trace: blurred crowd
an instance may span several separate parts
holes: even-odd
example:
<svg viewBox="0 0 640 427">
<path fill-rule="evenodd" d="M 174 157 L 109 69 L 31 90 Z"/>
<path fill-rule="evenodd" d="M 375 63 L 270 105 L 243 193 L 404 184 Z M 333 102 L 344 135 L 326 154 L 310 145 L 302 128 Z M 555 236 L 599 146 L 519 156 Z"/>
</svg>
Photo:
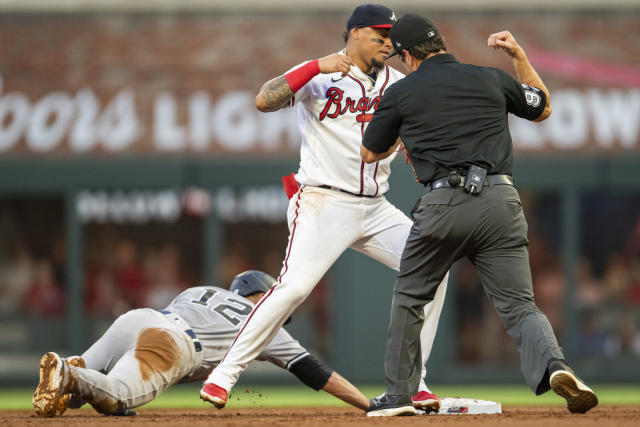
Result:
<svg viewBox="0 0 640 427">
<path fill-rule="evenodd" d="M 103 317 L 114 317 L 132 308 L 141 307 L 161 308 L 165 306 L 175 295 L 188 286 L 189 281 L 182 265 L 180 251 L 176 245 L 168 244 L 160 246 L 142 245 L 121 236 L 112 229 L 107 229 L 102 233 L 89 239 L 85 253 L 84 278 L 84 287 L 83 291 L 86 311 L 89 315 Z M 16 241 L 0 265 L 0 316 L 21 315 L 48 317 L 60 317 L 66 314 L 66 285 L 65 274 L 66 248 L 62 238 L 55 238 L 49 253 L 39 257 L 33 255 L 25 241 Z"/>
<path fill-rule="evenodd" d="M 201 260 L 185 262 L 185 250 L 177 244 L 168 243 L 156 244 L 150 242 L 145 232 L 132 237 L 125 230 L 114 226 L 91 226 L 85 233 L 83 253 L 83 292 L 86 313 L 93 316 L 112 317 L 136 307 L 163 308 L 176 295 L 187 287 L 201 285 Z M 26 238 L 12 238 L 6 250 L 0 250 L 0 316 L 19 315 L 30 315 L 48 317 L 63 317 L 66 312 L 66 246 L 63 238 L 58 236 L 43 248 L 32 250 Z M 281 269 L 283 252 L 286 242 L 286 226 L 281 224 L 268 227 L 262 224 L 235 224 L 227 227 L 225 234 L 224 251 L 216 263 L 218 282 L 211 284 L 227 288 L 237 274 L 248 269 L 258 269 L 277 277 Z M 259 228 L 264 236 L 261 243 L 251 238 L 257 231 L 252 228 Z M 200 236 L 194 235 L 190 240 L 198 240 Z"/>
<path fill-rule="evenodd" d="M 35 256 L 25 240 L 15 240 L 9 243 L 0 260 L 0 316 L 6 317 L 19 314 L 31 314 L 49 317 L 63 316 L 65 312 L 65 248 L 63 240 L 57 236 L 53 241 L 47 254 L 42 256 Z"/>
<path fill-rule="evenodd" d="M 114 228 L 106 228 L 92 238 L 87 243 L 85 253 L 85 307 L 88 314 L 95 316 L 113 316 L 138 307 L 163 308 L 181 291 L 190 285 L 190 281 L 184 269 L 179 248 L 173 244 L 156 245 L 142 244 L 121 236 Z"/>
<path fill-rule="evenodd" d="M 600 274 L 595 274 L 591 261 L 583 257 L 576 269 L 576 301 L 567 300 L 567 285 L 562 263 L 562 257 L 542 235 L 529 233 L 529 247 L 535 302 L 548 318 L 561 344 L 566 347 L 571 339 L 575 340 L 573 344 L 577 353 L 584 357 L 597 356 L 613 357 L 623 355 L 640 356 L 640 251 L 611 254 L 605 263 L 605 267 Z M 459 358 L 465 362 L 492 361 L 496 362 L 518 360 L 517 348 L 506 334 L 495 311 L 484 293 L 474 268 L 469 262 L 460 262 L 455 271 L 456 284 L 457 324 L 459 336 Z M 578 338 L 568 336 L 566 322 L 572 310 L 578 311 Z"/>
<path fill-rule="evenodd" d="M 553 233 L 545 227 L 530 227 L 529 247 L 536 303 L 549 319 L 563 347 L 572 338 L 575 350 L 585 356 L 640 355 L 640 224 L 618 252 L 612 253 L 595 268 L 593 259 L 582 258 L 576 270 L 576 301 L 567 301 L 567 286 L 560 252 Z M 186 229 L 184 224 L 176 227 L 174 236 L 168 229 L 163 232 L 151 226 L 143 233 L 133 233 L 125 227 L 103 225 L 89 227 L 84 234 L 83 287 L 84 309 L 88 316 L 110 319 L 132 308 L 141 307 L 163 308 L 177 294 L 186 287 L 198 285 L 203 272 L 201 250 L 194 242 L 199 240 L 198 229 Z M 67 311 L 66 266 L 66 246 L 64 240 L 52 226 L 48 239 L 33 240 L 44 232 L 8 234 L 0 221 L 0 233 L 11 238 L 0 238 L 0 318 L 42 317 L 63 319 Z M 505 333 L 493 308 L 485 296 L 474 269 L 467 260 L 454 267 L 452 276 L 455 284 L 449 292 L 449 298 L 455 298 L 458 357 L 464 363 L 517 361 L 517 349 Z M 237 273 L 249 269 L 259 269 L 277 277 L 282 265 L 283 249 L 286 245 L 286 224 L 242 224 L 225 225 L 223 251 L 216 263 L 217 286 L 228 287 Z M 318 350 L 330 343 L 330 287 L 324 278 L 309 299 L 298 310 L 296 316 L 312 330 Z M 568 337 L 567 313 L 577 313 L 578 336 Z M 254 239 L 257 232 L 263 239 Z"/>
</svg>

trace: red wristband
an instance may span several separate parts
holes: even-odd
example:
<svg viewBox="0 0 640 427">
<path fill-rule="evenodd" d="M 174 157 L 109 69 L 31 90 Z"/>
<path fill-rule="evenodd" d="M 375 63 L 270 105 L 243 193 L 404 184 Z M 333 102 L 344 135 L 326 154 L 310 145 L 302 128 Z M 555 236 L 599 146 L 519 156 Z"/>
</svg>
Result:
<svg viewBox="0 0 640 427">
<path fill-rule="evenodd" d="M 290 88 L 295 93 L 301 88 L 309 81 L 315 76 L 320 73 L 318 59 L 310 61 L 304 65 L 287 73 L 285 77 Z"/>
</svg>

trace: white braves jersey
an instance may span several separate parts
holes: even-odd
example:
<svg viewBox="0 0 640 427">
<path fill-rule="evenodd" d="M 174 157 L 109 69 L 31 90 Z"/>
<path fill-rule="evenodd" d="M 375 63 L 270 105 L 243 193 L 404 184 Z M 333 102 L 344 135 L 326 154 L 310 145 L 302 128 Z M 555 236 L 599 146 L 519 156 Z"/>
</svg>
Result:
<svg viewBox="0 0 640 427">
<path fill-rule="evenodd" d="M 165 309 L 177 314 L 188 323 L 203 347 L 204 352 L 202 365 L 187 378 L 181 382 L 194 381 L 204 379 L 214 367 L 218 365 L 235 339 L 245 320 L 252 311 L 254 306 L 251 302 L 243 297 L 221 288 L 208 286 L 188 288 L 177 296 Z M 309 353 L 281 327 L 273 339 L 263 350 L 256 359 L 267 361 L 288 369 L 292 361 L 297 360 Z"/>
<path fill-rule="evenodd" d="M 366 164 L 361 160 L 360 149 L 365 129 L 380 101 L 381 96 L 389 86 L 403 77 L 402 73 L 387 66 L 378 71 L 375 82 L 356 66 L 352 66 L 349 74 L 343 78 L 340 72 L 317 75 L 295 93 L 292 103 L 297 109 L 298 125 L 302 136 L 300 167 L 295 179 L 301 184 L 312 186 L 329 185 L 352 193 L 375 196 L 383 194 L 388 190 L 388 177 L 390 173 L 390 163 L 396 154 L 376 163 Z M 302 67 L 306 62 L 293 68 Z"/>
</svg>

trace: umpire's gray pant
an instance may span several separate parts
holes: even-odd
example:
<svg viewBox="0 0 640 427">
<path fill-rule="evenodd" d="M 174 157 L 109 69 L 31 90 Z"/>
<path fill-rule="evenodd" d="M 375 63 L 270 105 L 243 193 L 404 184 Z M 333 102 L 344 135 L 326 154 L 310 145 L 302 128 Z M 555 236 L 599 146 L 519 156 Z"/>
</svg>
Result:
<svg viewBox="0 0 640 427">
<path fill-rule="evenodd" d="M 517 343 L 521 358 L 521 369 L 527 384 L 537 395 L 549 390 L 547 364 L 551 358 L 564 358 L 547 318 L 535 305 L 528 256 L 527 225 L 517 190 L 511 185 L 485 186 L 479 195 L 470 195 L 461 188 L 442 188 L 425 193 L 412 212 L 414 222 L 403 253 L 394 292 L 385 361 L 387 395 L 416 395 L 421 371 L 419 336 L 423 321 L 423 305 L 433 299 L 437 286 L 455 261 L 466 256 L 477 269 L 483 287 L 495 308 L 507 332 Z"/>
</svg>

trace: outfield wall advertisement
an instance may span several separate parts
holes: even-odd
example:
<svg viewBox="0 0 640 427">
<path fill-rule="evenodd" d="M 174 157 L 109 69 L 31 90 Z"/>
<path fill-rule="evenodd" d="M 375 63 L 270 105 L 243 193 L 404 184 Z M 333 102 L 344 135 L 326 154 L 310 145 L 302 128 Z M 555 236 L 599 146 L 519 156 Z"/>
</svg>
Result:
<svg viewBox="0 0 640 427">
<path fill-rule="evenodd" d="M 281 15 L 100 15 L 47 17 L 43 15 L 2 16 L 0 23 L 0 155 L 85 154 L 117 155 L 122 154 L 203 153 L 210 155 L 295 155 L 300 142 L 292 109 L 269 114 L 261 114 L 254 108 L 254 96 L 263 82 L 304 60 L 342 49 L 343 16 L 328 13 Z M 447 39 L 448 47 L 461 61 L 513 69 L 504 55 L 486 48 L 485 38 L 490 32 L 509 28 L 528 52 L 531 60 L 551 89 L 553 114 L 542 126 L 512 119 L 512 132 L 516 149 L 524 153 L 577 152 L 617 153 L 640 150 L 640 63 L 633 53 L 638 37 L 637 20 L 625 13 L 535 13 L 525 14 L 441 14 L 432 16 Z M 393 59 L 389 65 L 401 69 L 400 63 Z"/>
</svg>

